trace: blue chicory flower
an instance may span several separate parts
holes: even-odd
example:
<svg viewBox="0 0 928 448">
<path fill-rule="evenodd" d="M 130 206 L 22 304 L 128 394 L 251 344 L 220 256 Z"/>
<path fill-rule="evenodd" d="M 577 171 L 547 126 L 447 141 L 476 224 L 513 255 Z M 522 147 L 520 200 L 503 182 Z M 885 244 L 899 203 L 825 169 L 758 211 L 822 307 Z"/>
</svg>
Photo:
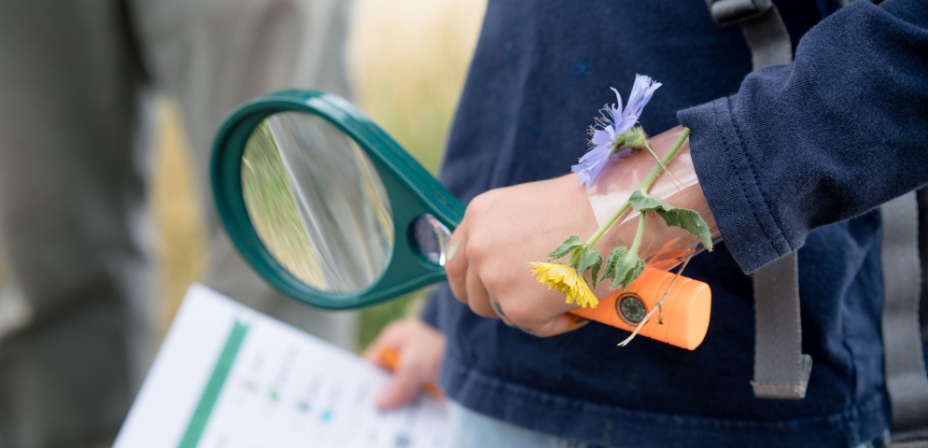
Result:
<svg viewBox="0 0 928 448">
<path fill-rule="evenodd" d="M 590 143 L 593 148 L 579 159 L 579 163 L 571 167 L 571 171 L 579 174 L 579 182 L 589 188 L 609 160 L 614 156 L 623 157 L 631 153 L 632 149 L 616 148 L 616 140 L 621 136 L 631 130 L 634 125 L 638 123 L 641 114 L 645 106 L 650 100 L 654 93 L 662 84 L 645 75 L 637 75 L 627 105 L 624 109 L 621 96 L 615 88 L 611 88 L 617 97 L 617 104 L 607 105 L 602 111 L 603 118 L 597 119 L 595 124 L 591 126 L 592 136 Z"/>
</svg>

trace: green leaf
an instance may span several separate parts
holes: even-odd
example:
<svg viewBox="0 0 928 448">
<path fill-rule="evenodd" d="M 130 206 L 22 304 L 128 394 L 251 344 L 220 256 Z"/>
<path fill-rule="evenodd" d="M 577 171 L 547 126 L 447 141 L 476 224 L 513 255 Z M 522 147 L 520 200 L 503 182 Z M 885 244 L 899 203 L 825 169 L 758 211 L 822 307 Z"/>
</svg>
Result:
<svg viewBox="0 0 928 448">
<path fill-rule="evenodd" d="M 611 279 L 615 277 L 616 267 L 623 251 L 627 252 L 627 249 L 623 247 L 616 247 L 610 254 L 606 259 L 604 268 L 601 276 L 598 281 L 601 281 L 607 279 Z"/>
<path fill-rule="evenodd" d="M 620 285 L 626 290 L 631 282 L 638 278 L 643 271 L 645 264 L 640 258 L 626 251 L 621 258 L 619 258 L 616 268 L 616 275 L 613 279 L 612 284 L 614 288 Z"/>
<path fill-rule="evenodd" d="M 602 258 L 598 257 L 596 261 L 591 267 L 591 276 L 592 286 L 594 289 L 597 285 L 597 278 L 599 270 L 602 264 Z M 598 251 L 597 254 L 598 256 Z"/>
<path fill-rule="evenodd" d="M 640 190 L 635 190 L 629 198 L 629 203 L 635 210 L 640 212 L 648 210 L 655 210 L 659 208 L 673 208 L 673 207 L 658 199 L 644 193 Z"/>
<path fill-rule="evenodd" d="M 548 254 L 547 255 L 550 260 L 555 260 L 560 258 L 574 251 L 584 245 L 580 240 L 579 236 L 573 235 L 568 238 L 556 249 Z"/>
<path fill-rule="evenodd" d="M 624 289 L 641 274 L 646 264 L 635 255 L 631 254 L 626 247 L 618 247 L 612 251 L 607 259 L 605 267 L 600 281 L 604 280 L 608 278 L 612 279 L 612 287 L 616 287 L 621 284 Z"/>
<path fill-rule="evenodd" d="M 592 268 L 592 279 L 593 285 L 595 288 L 597 271 L 602 263 L 602 259 L 598 250 L 584 245 L 579 258 L 579 262 L 576 268 L 579 275 L 583 276 L 587 270 Z"/>
<path fill-rule="evenodd" d="M 641 213 L 648 211 L 653 211 L 661 217 L 668 226 L 679 227 L 685 230 L 699 240 L 706 248 L 709 252 L 713 250 L 711 235 L 707 224 L 703 218 L 697 212 L 692 210 L 674 207 L 660 200 L 649 195 L 644 194 L 639 190 L 635 190 L 628 201 L 633 208 Z"/>
</svg>

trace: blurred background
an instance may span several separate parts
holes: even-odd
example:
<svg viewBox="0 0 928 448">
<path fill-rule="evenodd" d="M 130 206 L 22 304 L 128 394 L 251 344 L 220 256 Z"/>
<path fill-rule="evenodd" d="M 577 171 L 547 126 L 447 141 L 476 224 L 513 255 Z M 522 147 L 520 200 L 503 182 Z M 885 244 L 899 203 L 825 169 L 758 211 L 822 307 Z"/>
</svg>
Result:
<svg viewBox="0 0 928 448">
<path fill-rule="evenodd" d="M 485 5 L 483 0 L 405 0 L 397 3 L 380 0 L 356 0 L 352 21 L 349 61 L 356 103 L 434 174 L 437 170 L 448 129 L 476 40 Z M 171 98 L 160 98 L 157 113 L 158 130 L 153 158 L 152 217 L 156 235 L 156 248 L 161 332 L 166 331 L 188 286 L 202 277 L 207 263 L 206 240 L 198 209 L 214 205 L 199 203 L 190 153 L 176 102 Z M 362 347 L 375 336 L 386 322 L 405 313 L 413 312 L 424 292 L 363 311 L 360 340 Z M 0 258 L 0 286 L 8 276 Z M 5 312 L 0 305 L 0 321 Z"/>
</svg>

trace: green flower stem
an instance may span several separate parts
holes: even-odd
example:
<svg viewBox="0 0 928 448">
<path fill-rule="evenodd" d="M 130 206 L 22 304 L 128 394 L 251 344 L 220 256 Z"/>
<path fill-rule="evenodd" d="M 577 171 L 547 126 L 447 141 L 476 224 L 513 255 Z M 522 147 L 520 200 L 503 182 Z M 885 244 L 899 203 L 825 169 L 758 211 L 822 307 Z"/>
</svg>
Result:
<svg viewBox="0 0 928 448">
<path fill-rule="evenodd" d="M 654 168 L 639 188 L 643 193 L 647 193 L 657 178 L 663 171 L 660 165 L 667 166 L 677 153 L 690 134 L 690 130 L 688 128 L 684 127 L 673 145 L 661 160 L 659 165 Z"/>
<path fill-rule="evenodd" d="M 658 165 L 652 170 L 639 188 L 642 192 L 647 193 L 657 178 L 663 171 L 662 165 L 667 166 L 675 156 L 686 140 L 690 132 L 688 128 L 684 127 L 673 145 L 664 156 Z M 592 247 L 618 219 L 628 211 L 631 206 L 629 201 L 626 201 L 609 220 L 592 235 L 585 244 L 588 247 Z M 640 223 L 638 233 L 644 232 Z"/>
<path fill-rule="evenodd" d="M 580 257 L 582 250 L 583 246 L 578 247 L 580 248 L 574 250 L 571 256 L 569 264 L 570 266 L 577 267 L 579 263 Z"/>
<path fill-rule="evenodd" d="M 631 247 L 629 249 L 629 254 L 633 256 L 637 256 L 643 237 L 645 227 L 646 217 L 646 213 L 641 213 L 640 215 L 638 227 L 636 233 L 636 235 Z"/>
<path fill-rule="evenodd" d="M 630 202 L 626 201 L 619 209 L 613 217 L 611 217 L 609 221 L 597 230 L 597 232 L 592 235 L 585 244 L 586 246 L 591 247 L 595 244 L 598 240 L 617 220 L 621 216 L 631 207 Z"/>
</svg>

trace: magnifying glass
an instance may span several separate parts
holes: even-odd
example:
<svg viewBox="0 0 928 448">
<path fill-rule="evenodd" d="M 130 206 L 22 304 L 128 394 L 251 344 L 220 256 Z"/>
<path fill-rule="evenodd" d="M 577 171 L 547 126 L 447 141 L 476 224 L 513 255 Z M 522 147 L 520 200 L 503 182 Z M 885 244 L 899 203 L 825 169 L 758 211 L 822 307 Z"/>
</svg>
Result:
<svg viewBox="0 0 928 448">
<path fill-rule="evenodd" d="M 289 90 L 263 96 L 241 106 L 224 121 L 215 141 L 211 170 L 214 198 L 222 222 L 231 239 L 248 263 L 270 284 L 284 294 L 309 305 L 327 309 L 352 309 L 373 305 L 445 279 L 444 265 L 449 237 L 464 215 L 464 206 L 398 144 L 351 103 L 333 94 L 306 90 Z M 648 269 L 627 288 L 600 300 L 598 308 L 577 309 L 570 313 L 632 332 L 665 294 L 660 321 L 651 318 L 638 334 L 692 350 L 703 341 L 708 326 L 712 296 L 707 284 L 657 269 Z"/>
</svg>

